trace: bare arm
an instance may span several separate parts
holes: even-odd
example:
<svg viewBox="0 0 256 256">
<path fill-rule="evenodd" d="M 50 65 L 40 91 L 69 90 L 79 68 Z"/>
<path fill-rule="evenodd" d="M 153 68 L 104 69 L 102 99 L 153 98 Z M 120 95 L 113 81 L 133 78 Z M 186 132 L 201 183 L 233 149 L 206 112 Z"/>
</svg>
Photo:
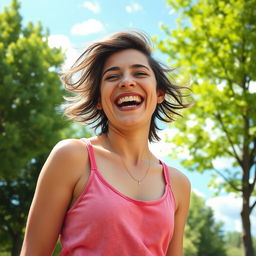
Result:
<svg viewBox="0 0 256 256">
<path fill-rule="evenodd" d="M 74 188 L 80 177 L 82 171 L 85 171 L 85 165 L 88 160 L 87 155 L 82 142 L 75 140 L 66 140 L 58 143 L 53 149 L 43 167 L 39 177 L 34 197 L 31 206 L 28 218 L 25 235 L 21 252 L 21 256 L 31 256 L 35 255 L 40 256 L 47 256 L 52 254 L 61 229 L 64 217 L 71 201 Z"/>
<path fill-rule="evenodd" d="M 175 224 L 173 236 L 168 249 L 167 256 L 182 256 L 183 245 L 183 241 L 184 229 L 188 213 L 190 198 L 190 183 L 186 177 L 178 171 L 174 169 L 173 168 L 170 172 L 171 179 L 172 185 L 173 190 L 176 201 Z"/>
</svg>

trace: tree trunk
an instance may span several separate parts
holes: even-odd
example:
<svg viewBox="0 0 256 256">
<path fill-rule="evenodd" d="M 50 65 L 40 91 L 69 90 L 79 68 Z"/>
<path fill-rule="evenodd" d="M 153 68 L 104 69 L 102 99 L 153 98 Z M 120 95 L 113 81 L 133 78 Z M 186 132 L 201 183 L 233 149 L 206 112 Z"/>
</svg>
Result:
<svg viewBox="0 0 256 256">
<path fill-rule="evenodd" d="M 252 191 L 250 187 L 250 171 L 252 166 L 249 147 L 249 141 L 250 143 L 249 134 L 249 121 L 248 108 L 243 115 L 244 123 L 244 135 L 242 163 L 243 176 L 242 179 L 242 194 L 243 202 L 241 214 L 243 230 L 243 238 L 244 252 L 244 256 L 254 256 L 254 252 L 252 238 L 251 233 L 250 212 L 251 214 L 250 207 L 250 199 Z M 244 91 L 244 95 L 246 95 L 246 85 L 245 81 L 243 85 Z"/>
<path fill-rule="evenodd" d="M 21 243 L 22 239 L 21 238 L 21 234 L 16 234 L 13 236 L 13 240 L 12 247 L 11 256 L 19 256 L 20 254 L 21 247 Z"/>
<path fill-rule="evenodd" d="M 243 202 L 241 214 L 243 230 L 243 238 L 244 252 L 244 256 L 254 256 L 254 252 L 251 234 L 250 212 L 250 206 L 249 201 L 250 195 L 249 190 L 248 192 L 246 188 L 243 192 Z"/>
</svg>

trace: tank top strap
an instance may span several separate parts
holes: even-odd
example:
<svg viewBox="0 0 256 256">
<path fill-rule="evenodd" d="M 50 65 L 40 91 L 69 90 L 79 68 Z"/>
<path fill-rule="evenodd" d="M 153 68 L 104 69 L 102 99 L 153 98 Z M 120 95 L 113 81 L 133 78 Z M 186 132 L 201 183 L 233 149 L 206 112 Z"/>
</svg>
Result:
<svg viewBox="0 0 256 256">
<path fill-rule="evenodd" d="M 88 151 L 89 157 L 90 162 L 91 170 L 96 170 L 97 168 L 96 162 L 95 159 L 93 147 L 89 139 L 85 138 L 82 138 L 82 141 L 84 141 L 86 145 Z"/>
<path fill-rule="evenodd" d="M 167 185 L 170 186 L 170 178 L 168 168 L 166 164 L 160 160 L 159 160 L 163 167 L 164 174 L 165 180 Z"/>
</svg>

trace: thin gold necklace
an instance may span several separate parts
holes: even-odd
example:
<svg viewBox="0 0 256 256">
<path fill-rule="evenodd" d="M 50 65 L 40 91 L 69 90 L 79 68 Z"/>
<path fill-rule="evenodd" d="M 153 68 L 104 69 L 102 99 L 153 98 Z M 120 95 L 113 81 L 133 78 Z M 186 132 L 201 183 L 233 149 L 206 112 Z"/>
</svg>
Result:
<svg viewBox="0 0 256 256">
<path fill-rule="evenodd" d="M 138 183 L 138 185 L 140 185 L 146 177 L 150 169 L 150 160 L 149 158 L 148 165 L 145 175 L 140 179 L 135 178 L 131 173 L 125 163 L 122 158 L 118 155 L 121 160 L 121 161 L 127 172 L 132 179 Z"/>
<path fill-rule="evenodd" d="M 120 155 L 116 153 L 120 159 L 124 167 L 124 168 L 132 179 L 137 182 L 138 185 L 140 185 L 146 177 L 150 169 L 150 159 L 149 157 L 148 164 L 148 165 L 145 175 L 140 179 L 135 178 L 129 170 L 125 163 Z M 109 139 L 108 138 L 109 142 L 109 143 L 111 146 L 113 148 L 111 143 Z M 145 148 L 144 153 L 146 149 L 147 148 Z"/>
</svg>

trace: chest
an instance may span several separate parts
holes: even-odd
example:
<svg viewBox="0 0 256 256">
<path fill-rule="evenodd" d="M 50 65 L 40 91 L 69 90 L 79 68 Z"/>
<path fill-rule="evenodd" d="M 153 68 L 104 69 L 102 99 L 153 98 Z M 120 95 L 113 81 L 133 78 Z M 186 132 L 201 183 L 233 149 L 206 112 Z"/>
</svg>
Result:
<svg viewBox="0 0 256 256">
<path fill-rule="evenodd" d="M 159 199 L 163 196 L 165 190 L 166 182 L 164 176 L 163 168 L 161 164 L 151 164 L 149 169 L 141 169 L 137 171 L 132 170 L 128 170 L 125 166 L 117 162 L 109 160 L 103 157 L 96 156 L 97 167 L 98 171 L 105 181 L 122 194 L 127 196 L 136 200 L 147 201 L 153 201 Z M 139 185 L 138 180 L 142 180 Z"/>
<path fill-rule="evenodd" d="M 90 176 L 86 188 L 73 206 L 66 215 L 61 237 L 64 242 L 70 237 L 75 237 L 79 240 L 79 244 L 83 244 L 84 248 L 99 248 L 98 245 L 104 246 L 104 252 L 109 252 L 105 255 L 119 255 L 120 251 L 119 244 L 127 251 L 127 255 L 134 255 L 135 251 L 140 255 L 165 255 L 174 230 L 174 200 L 167 186 L 163 196 L 159 199 L 149 202 L 136 200 L 128 197 L 118 191 L 109 184 L 99 172 L 93 171 Z M 113 254 L 113 245 L 118 244 L 118 253 Z M 99 255 L 104 255 L 100 252 Z"/>
<path fill-rule="evenodd" d="M 124 228 L 124 232 L 128 229 L 133 232 L 134 230 L 143 236 L 143 234 L 153 234 L 157 233 L 161 230 L 168 233 L 173 231 L 174 216 L 175 212 L 174 205 L 174 200 L 167 185 L 165 188 L 164 193 L 159 199 L 148 201 L 143 201 L 132 198 L 122 193 L 108 183 L 100 173 L 93 171 L 90 176 L 86 188 L 73 206 L 69 211 L 66 220 L 68 223 L 70 219 L 75 218 L 78 223 L 83 223 L 83 227 L 90 226 L 93 222 L 92 228 L 104 227 L 104 229 L 108 229 L 108 224 L 110 230 L 116 228 L 116 232 L 120 232 Z"/>
<path fill-rule="evenodd" d="M 119 193 L 132 199 L 143 201 L 152 201 L 160 199 L 163 195 L 165 191 L 166 183 L 163 167 L 159 162 L 151 163 L 149 169 L 147 174 L 146 169 L 142 169 L 137 172 L 133 172 L 134 177 L 131 177 L 131 173 L 128 173 L 129 170 L 126 170 L 122 164 L 111 157 L 111 155 L 106 155 L 102 153 L 95 150 L 95 158 L 97 167 L 97 171 L 104 181 Z M 82 193 L 88 182 L 90 175 L 90 162 L 88 162 L 86 169 L 87 170 L 83 170 L 81 177 L 74 188 L 72 200 L 71 207 Z M 143 179 L 140 185 L 135 179 Z"/>
</svg>

